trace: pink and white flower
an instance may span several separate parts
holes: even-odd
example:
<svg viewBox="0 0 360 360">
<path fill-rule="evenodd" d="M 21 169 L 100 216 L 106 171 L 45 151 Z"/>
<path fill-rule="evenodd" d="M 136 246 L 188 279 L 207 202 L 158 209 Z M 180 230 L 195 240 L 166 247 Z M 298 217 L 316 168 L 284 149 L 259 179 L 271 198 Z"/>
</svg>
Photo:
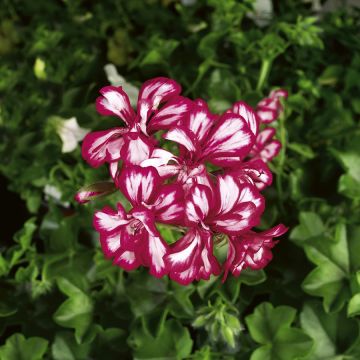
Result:
<svg viewBox="0 0 360 360">
<path fill-rule="evenodd" d="M 249 231 L 240 236 L 230 237 L 227 260 L 224 265 L 225 272 L 223 281 L 225 280 L 229 270 L 235 276 L 239 276 L 242 270 L 249 268 L 256 270 L 262 269 L 271 261 L 272 257 L 271 249 L 276 245 L 277 241 L 273 241 L 273 239 L 282 235 L 288 230 L 284 225 L 280 224 L 266 231 L 260 233 L 256 233 L 252 231 Z"/>
<path fill-rule="evenodd" d="M 283 89 L 278 89 L 270 92 L 269 97 L 262 100 L 258 103 L 256 109 L 256 113 L 261 123 L 267 124 L 275 121 L 283 110 L 281 103 L 280 98 L 286 99 L 288 96 L 288 92 Z"/>
<path fill-rule="evenodd" d="M 261 214 L 264 208 L 264 200 L 255 187 L 249 184 L 241 184 L 234 177 L 227 175 L 218 177 L 218 182 L 213 188 L 203 185 L 193 185 L 188 192 L 185 201 L 185 217 L 189 231 L 172 246 L 165 258 L 168 265 L 170 278 L 182 284 L 187 284 L 195 280 L 208 279 L 211 274 L 218 275 L 222 269 L 213 254 L 213 235 L 220 233 L 236 236 L 243 233 L 258 224 Z"/>
<path fill-rule="evenodd" d="M 166 275 L 184 286 L 195 280 L 205 280 L 224 271 L 224 280 L 230 270 L 236 277 L 246 268 L 257 270 L 263 268 L 272 258 L 271 250 L 276 243 L 273 238 L 283 235 L 287 230 L 282 224 L 258 234 L 252 229 L 259 224 L 266 204 L 260 191 L 272 183 L 272 175 L 267 163 L 279 152 L 281 144 L 274 137 L 276 130 L 262 125 L 274 120 L 282 110 L 280 98 L 288 95 L 284 90 L 276 90 L 259 103 L 255 111 L 243 101 L 236 102 L 233 107 L 221 115 L 212 114 L 203 100 L 192 101 L 180 96 L 180 87 L 175 81 L 165 78 L 156 78 L 145 83 L 140 89 L 136 113 L 132 108 L 128 97 L 121 87 L 108 86 L 101 89 L 101 95 L 96 102 L 97 111 L 103 115 L 117 116 L 126 125 L 88 134 L 83 141 L 83 157 L 91 165 L 95 167 L 108 162 L 112 181 L 82 187 L 76 197 L 77 202 L 84 203 L 115 191 L 120 191 L 131 205 L 130 211 L 126 211 L 120 202 L 115 209 L 107 206 L 94 214 L 94 226 L 100 235 L 100 241 L 104 254 L 117 265 L 129 271 L 142 266 L 148 267 L 151 274 L 157 277 Z M 177 228 L 184 235 L 173 244 L 168 244 L 157 229 L 159 223 Z M 228 257 L 222 265 L 214 254 L 214 245 L 218 239 L 228 240 Z M 153 136 L 158 130 L 166 130 L 161 141 Z M 176 142 L 178 151 L 176 155 L 171 152 L 174 146 Z M 160 146 L 164 142 L 168 144 L 165 148 Z"/>
<path fill-rule="evenodd" d="M 281 148 L 281 144 L 279 140 L 273 139 L 276 133 L 276 129 L 271 127 L 267 127 L 259 133 L 257 137 L 254 145 L 250 152 L 250 156 L 254 159 L 260 159 L 265 163 L 270 161 L 276 156 L 277 156 Z"/>
<path fill-rule="evenodd" d="M 134 164 L 138 164 L 149 156 L 150 152 L 156 142 L 148 136 L 158 130 L 170 128 L 173 124 L 178 123 L 187 112 L 191 106 L 191 101 L 183 97 L 179 96 L 181 89 L 180 85 L 173 80 L 160 77 L 148 81 L 144 83 L 140 90 L 137 106 L 137 114 L 132 108 L 128 97 L 121 87 L 109 86 L 104 87 L 100 90 L 101 96 L 97 98 L 96 103 L 97 111 L 102 115 L 115 116 L 121 119 L 124 123 L 126 127 L 118 127 L 103 131 L 92 132 L 86 136 L 83 142 L 82 153 L 85 160 L 93 167 L 97 167 L 105 162 L 109 163 L 116 162 L 120 160 Z"/>
<path fill-rule="evenodd" d="M 117 212 L 107 207 L 95 213 L 94 226 L 100 234 L 100 240 L 105 254 L 109 257 L 113 257 L 116 264 L 128 270 L 134 269 L 140 265 L 149 266 L 151 275 L 162 276 L 167 273 L 163 258 L 168 251 L 168 246 L 156 229 L 155 222 L 182 224 L 184 211 L 183 200 L 183 192 L 180 185 L 162 185 L 162 181 L 156 170 L 152 167 L 144 168 L 134 165 L 130 165 L 124 168 L 118 177 L 117 184 L 133 207 L 129 213 L 125 212 L 122 206 L 118 204 Z"/>
<path fill-rule="evenodd" d="M 180 145 L 180 153 L 178 157 L 168 152 L 163 150 L 154 149 L 150 157 L 141 163 L 141 166 L 155 166 L 163 177 L 178 175 L 178 181 L 189 184 L 196 183 L 205 184 L 209 183 L 208 177 L 205 166 L 206 161 L 218 166 L 227 166 L 238 165 L 243 158 L 248 154 L 254 143 L 256 135 L 252 132 L 257 130 L 255 114 L 248 109 L 239 111 L 242 115 L 231 112 L 227 112 L 221 116 L 211 114 L 205 102 L 201 100 L 197 100 L 190 111 L 188 117 L 185 117 L 182 123 L 171 128 L 168 132 L 163 135 L 165 139 L 176 142 Z"/>
</svg>

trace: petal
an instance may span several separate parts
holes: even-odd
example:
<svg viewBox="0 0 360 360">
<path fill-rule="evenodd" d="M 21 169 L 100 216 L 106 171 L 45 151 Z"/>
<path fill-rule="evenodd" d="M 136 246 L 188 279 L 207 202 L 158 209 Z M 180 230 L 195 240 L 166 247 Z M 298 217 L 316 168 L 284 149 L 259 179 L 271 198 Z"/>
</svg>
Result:
<svg viewBox="0 0 360 360">
<path fill-rule="evenodd" d="M 236 181 L 235 181 L 234 177 L 229 175 L 219 176 L 217 184 L 217 191 L 219 207 L 217 210 L 217 214 L 221 214 L 231 212 L 234 207 L 237 204 L 240 193 L 240 184 Z"/>
<path fill-rule="evenodd" d="M 132 108 L 128 97 L 121 87 L 109 86 L 101 88 L 100 93 L 103 95 L 96 99 L 96 108 L 99 113 L 103 115 L 115 115 L 119 117 L 129 126 L 133 123 L 135 116 L 134 110 Z"/>
<path fill-rule="evenodd" d="M 211 189 L 206 186 L 197 184 L 192 186 L 189 190 L 185 203 L 185 212 L 188 223 L 194 223 L 196 224 L 203 221 L 209 213 L 212 203 Z"/>
<path fill-rule="evenodd" d="M 239 169 L 233 170 L 235 169 L 229 169 L 229 174 L 233 176 L 241 182 L 239 183 L 249 183 L 256 186 L 258 190 L 262 190 L 267 186 L 271 185 L 272 181 L 272 174 L 265 162 L 259 159 L 251 160 L 246 162 L 241 165 Z"/>
<path fill-rule="evenodd" d="M 192 111 L 191 111 L 187 120 L 186 125 L 189 129 L 195 136 L 198 142 L 202 142 L 206 136 L 209 132 L 217 117 L 216 115 L 211 114 L 206 103 L 201 100 L 197 100 L 194 104 Z"/>
<path fill-rule="evenodd" d="M 141 106 L 141 102 L 145 101 L 146 103 L 150 104 L 150 109 L 154 110 L 158 108 L 159 104 L 175 96 L 180 94 L 181 90 L 180 85 L 173 80 L 168 78 L 162 77 L 159 77 L 146 81 L 142 86 L 140 90 L 139 97 L 138 110 Z"/>
<path fill-rule="evenodd" d="M 171 141 L 177 142 L 177 143 L 182 145 L 190 152 L 195 152 L 196 150 L 196 141 L 193 134 L 187 129 L 186 128 L 182 126 L 183 127 L 177 127 L 173 128 L 163 135 L 164 138 Z"/>
<path fill-rule="evenodd" d="M 144 160 L 149 158 L 151 152 L 154 146 L 151 140 L 145 136 L 138 133 L 132 132 L 124 135 L 124 144 L 121 150 L 121 158 L 127 163 L 138 165 Z"/>
<path fill-rule="evenodd" d="M 174 272 L 180 272 L 184 271 L 189 268 L 192 263 L 196 253 L 198 247 L 201 243 L 201 233 L 195 229 L 192 229 L 188 232 L 172 246 L 170 251 L 168 255 L 166 255 L 165 259 L 169 269 L 171 269 L 170 274 Z"/>
<path fill-rule="evenodd" d="M 76 193 L 75 198 L 75 199 L 78 203 L 83 204 L 88 202 L 101 196 L 104 196 L 112 193 L 116 191 L 116 188 L 113 182 L 99 182 L 97 183 L 91 184 L 83 187 Z"/>
<path fill-rule="evenodd" d="M 288 96 L 288 91 L 284 89 L 275 89 L 277 90 L 272 90 L 270 93 L 269 97 L 271 98 L 278 97 L 276 98 L 282 97 L 286 99 Z"/>
<path fill-rule="evenodd" d="M 160 176 L 165 178 L 177 175 L 181 167 L 181 166 L 177 164 L 179 160 L 179 158 L 169 152 L 165 150 L 155 148 L 151 153 L 149 159 L 146 159 L 140 163 L 140 167 L 146 167 L 151 166 L 155 167 L 158 172 Z M 175 162 L 175 164 L 169 164 L 170 161 Z"/>
<path fill-rule="evenodd" d="M 276 129 L 272 127 L 267 127 L 259 133 L 256 139 L 256 145 L 258 146 L 262 146 L 264 145 L 272 139 L 276 133 Z"/>
<path fill-rule="evenodd" d="M 168 273 L 168 269 L 165 263 L 164 258 L 169 250 L 168 246 L 160 236 L 160 234 L 157 235 L 153 234 L 148 234 L 145 242 L 144 249 L 144 253 L 143 257 L 145 258 L 145 263 L 150 269 L 149 273 L 156 277 L 162 277 Z"/>
<path fill-rule="evenodd" d="M 277 237 L 281 236 L 287 232 L 288 230 L 288 229 L 285 225 L 281 224 L 278 225 L 259 234 L 261 236 Z"/>
<path fill-rule="evenodd" d="M 179 224 L 183 223 L 184 215 L 184 194 L 183 190 L 181 186 L 177 184 L 171 184 L 169 185 L 164 185 L 158 193 L 157 198 L 154 202 L 154 206 L 155 216 L 156 220 L 160 222 L 174 224 Z"/>
<path fill-rule="evenodd" d="M 244 268 L 250 267 L 255 270 L 258 270 L 263 268 L 271 261 L 272 257 L 271 249 L 276 245 L 277 241 L 273 241 L 273 237 L 278 237 L 284 234 L 288 229 L 282 224 L 260 233 L 256 233 L 252 231 L 249 231 L 241 236 L 234 237 L 230 237 L 228 253 L 228 256 L 224 266 L 225 271 L 224 280 L 228 271 L 232 272 L 234 276 L 238 276 Z"/>
<path fill-rule="evenodd" d="M 123 135 L 127 133 L 129 129 L 123 128 L 113 128 L 113 129 L 102 131 L 92 132 L 86 135 L 83 142 L 82 147 L 82 155 L 85 160 L 93 167 L 97 167 L 106 162 L 111 162 L 119 160 L 121 156 L 120 153 L 122 148 L 124 144 Z"/>
<path fill-rule="evenodd" d="M 127 165 L 121 172 L 117 179 L 116 184 L 120 189 L 125 196 L 130 202 L 133 206 L 140 205 L 144 202 L 144 203 L 151 204 L 153 195 L 156 195 L 157 188 L 161 185 L 161 179 L 157 172 L 155 168 L 151 167 L 143 168 L 139 166 L 135 165 Z"/>
<path fill-rule="evenodd" d="M 114 259 L 114 264 L 115 264 L 124 269 L 127 271 L 129 271 L 133 270 L 137 268 L 141 265 L 141 262 L 139 256 L 133 251 L 125 249 L 121 249 L 123 250 L 118 251 L 115 256 Z"/>
<path fill-rule="evenodd" d="M 280 141 L 276 140 L 274 140 L 265 146 L 260 152 L 258 156 L 259 157 L 265 162 L 269 162 L 270 161 L 275 157 L 277 156 L 280 151 L 281 147 L 281 145 Z"/>
<path fill-rule="evenodd" d="M 219 275 L 221 272 L 221 268 L 216 258 L 213 254 L 213 246 L 212 237 L 210 233 L 206 232 L 204 237 L 202 235 L 203 243 L 205 242 L 200 254 L 201 260 L 201 266 L 199 270 L 197 275 L 196 280 L 209 280 L 210 275 Z"/>
<path fill-rule="evenodd" d="M 172 99 L 155 114 L 151 119 L 148 125 L 148 132 L 152 133 L 158 130 L 166 130 L 172 127 L 177 125 L 181 125 L 183 120 L 188 116 L 188 113 L 192 106 L 192 103 L 189 99 L 179 96 Z"/>
<path fill-rule="evenodd" d="M 273 110 L 277 112 L 279 108 L 280 103 L 278 98 L 276 97 L 269 97 L 262 100 L 258 103 L 257 107 L 262 108 L 262 107 Z"/>
<path fill-rule="evenodd" d="M 122 226 L 127 224 L 128 222 L 127 216 L 125 211 L 119 202 L 117 205 L 117 210 L 113 210 L 112 208 L 108 207 L 103 208 L 101 211 L 96 211 L 94 215 L 93 225 L 98 232 L 112 232 L 118 229 Z"/>
<path fill-rule="evenodd" d="M 114 181 L 115 181 L 116 178 L 118 174 L 119 168 L 119 162 L 117 161 L 113 162 L 112 161 L 109 165 L 109 171 L 111 176 Z"/>
<path fill-rule="evenodd" d="M 229 113 L 225 113 L 217 122 L 217 123 L 209 135 L 208 139 L 203 146 L 203 152 L 202 156 L 212 162 L 219 165 L 224 165 L 222 162 L 218 163 L 217 158 L 223 158 L 226 156 L 244 157 L 252 147 L 254 140 L 254 136 L 243 118 L 235 114 Z"/>
<path fill-rule="evenodd" d="M 220 215 L 214 218 L 211 223 L 211 228 L 215 231 L 224 233 L 230 235 L 237 235 L 244 232 L 248 230 L 254 226 L 258 225 L 259 221 L 259 215 L 256 207 L 253 203 L 250 202 L 241 204 L 236 207 L 236 212 L 229 213 Z"/>
<path fill-rule="evenodd" d="M 278 117 L 277 111 L 273 109 L 271 109 L 267 107 L 257 107 L 256 112 L 256 114 L 262 123 L 267 124 L 272 122 L 276 120 Z"/>
<path fill-rule="evenodd" d="M 220 272 L 220 267 L 213 253 L 211 237 L 211 233 L 204 231 L 200 231 L 195 228 L 189 231 L 186 235 L 177 241 L 171 249 L 169 254 L 165 256 L 170 278 L 178 282 L 183 285 L 187 285 L 194 280 L 209 279 L 211 274 L 218 275 Z"/>
<path fill-rule="evenodd" d="M 245 120 L 253 134 L 256 136 L 258 132 L 259 126 L 259 121 L 256 114 L 253 109 L 249 105 L 242 101 L 238 101 L 233 105 L 232 112 L 241 116 Z"/>
<path fill-rule="evenodd" d="M 100 233 L 100 242 L 104 255 L 108 258 L 112 258 L 118 252 L 121 247 L 122 231 L 117 231 L 119 232 L 107 233 Z"/>
<path fill-rule="evenodd" d="M 187 192 L 194 184 L 203 185 L 208 186 L 206 187 L 212 188 L 212 183 L 210 177 L 204 164 L 200 164 L 192 167 L 186 167 L 182 166 L 177 179 L 177 182 L 183 185 L 184 189 Z"/>
<path fill-rule="evenodd" d="M 255 186 L 248 184 L 244 184 L 241 188 L 240 195 L 238 201 L 240 203 L 245 203 L 250 202 L 254 204 L 259 212 L 263 212 L 265 206 L 265 202 L 263 197 Z M 237 212 L 236 207 L 233 211 Z"/>
</svg>

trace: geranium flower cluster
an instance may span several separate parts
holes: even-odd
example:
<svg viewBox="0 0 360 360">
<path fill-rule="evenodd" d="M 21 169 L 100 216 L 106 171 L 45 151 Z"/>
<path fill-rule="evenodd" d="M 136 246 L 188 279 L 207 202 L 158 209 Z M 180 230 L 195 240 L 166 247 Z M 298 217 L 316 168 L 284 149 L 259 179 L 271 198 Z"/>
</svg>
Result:
<svg viewBox="0 0 360 360">
<path fill-rule="evenodd" d="M 171 79 L 160 77 L 145 82 L 139 92 L 136 113 L 132 108 L 128 97 L 121 87 L 107 86 L 100 90 L 101 95 L 95 103 L 99 114 L 119 117 L 119 126 L 108 130 L 89 133 L 84 139 L 82 149 L 83 158 L 94 168 L 106 163 L 116 188 L 121 191 L 132 206 L 128 212 L 119 202 L 115 210 L 108 206 L 94 214 L 94 227 L 99 232 L 101 245 L 106 256 L 125 270 L 132 270 L 142 266 L 148 267 L 151 274 L 157 277 L 167 276 L 185 286 L 194 280 L 207 279 L 212 275 L 224 274 L 224 280 L 230 271 L 236 277 L 246 268 L 260 269 L 266 266 L 272 257 L 271 250 L 276 243 L 273 239 L 285 233 L 287 229 L 281 224 L 261 233 L 253 230 L 259 223 L 266 204 L 260 192 L 272 183 L 272 175 L 266 163 L 272 160 L 280 150 L 280 141 L 274 140 L 275 128 L 267 125 L 276 120 L 282 110 L 280 99 L 288 97 L 285 90 L 275 90 L 254 109 L 242 101 L 236 102 L 233 107 L 221 115 L 212 114 L 204 100 L 191 100 L 180 95 L 181 87 Z M 178 228 L 183 236 L 171 245 L 161 236 L 156 224 L 163 224 Z M 227 259 L 221 264 L 214 254 L 214 244 L 220 241 L 228 242 Z M 97 194 L 96 190 L 90 193 L 79 193 L 77 197 L 82 203 Z"/>
</svg>

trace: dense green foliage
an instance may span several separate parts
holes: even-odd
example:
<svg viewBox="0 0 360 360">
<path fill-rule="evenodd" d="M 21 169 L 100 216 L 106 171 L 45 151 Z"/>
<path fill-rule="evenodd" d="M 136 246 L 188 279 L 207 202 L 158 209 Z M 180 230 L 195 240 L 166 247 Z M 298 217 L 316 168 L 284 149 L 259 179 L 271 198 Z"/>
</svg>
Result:
<svg viewBox="0 0 360 360">
<path fill-rule="evenodd" d="M 345 10 L 323 15 L 317 20 L 307 6 L 296 0 L 279 1 L 269 26 L 260 29 L 247 15 L 251 10 L 251 1 L 200 0 L 190 7 L 173 0 L 102 0 L 51 0 L 43 1 L 3 0 L 0 10 L 0 173 L 9 180 L 9 190 L 16 192 L 26 203 L 30 217 L 13 238 L 2 238 L 0 261 L 0 360 L 77 359 L 250 359 L 254 360 L 329 359 L 360 359 L 360 353 L 360 160 L 360 17 L 357 11 L 346 14 Z M 81 207 L 72 198 L 80 186 L 108 178 L 106 167 L 92 170 L 82 161 L 79 146 L 71 153 L 61 153 L 62 144 L 56 130 L 58 121 L 75 116 L 82 127 L 94 130 L 111 127 L 117 120 L 98 116 L 93 105 L 98 89 L 108 83 L 103 68 L 110 61 L 131 84 L 137 85 L 154 76 L 168 76 L 178 80 L 187 96 L 207 99 L 213 111 L 223 111 L 236 100 L 243 99 L 254 105 L 275 86 L 286 88 L 290 94 L 285 109 L 285 115 L 277 125 L 279 138 L 284 145 L 272 168 L 276 176 L 272 187 L 265 192 L 267 207 L 262 228 L 281 222 L 291 229 L 274 249 L 274 259 L 265 271 L 245 272 L 238 278 L 229 277 L 224 285 L 217 278 L 184 287 L 165 279 L 155 279 L 143 270 L 125 273 L 104 258 L 91 223 L 93 211 L 108 203 L 114 204 L 119 195 L 115 194 Z M 56 187 L 63 194 L 60 201 L 44 195 L 45 185 Z M 6 213 L 2 217 L 2 229 L 6 224 Z M 12 205 L 2 203 L 2 210 Z"/>
</svg>

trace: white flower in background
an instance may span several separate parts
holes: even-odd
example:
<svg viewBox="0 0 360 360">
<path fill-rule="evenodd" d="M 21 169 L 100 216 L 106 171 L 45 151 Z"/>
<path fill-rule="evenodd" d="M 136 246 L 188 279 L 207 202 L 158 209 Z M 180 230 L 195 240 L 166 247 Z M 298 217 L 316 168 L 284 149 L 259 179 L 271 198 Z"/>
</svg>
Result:
<svg viewBox="0 0 360 360">
<path fill-rule="evenodd" d="M 49 184 L 46 184 L 43 190 L 43 191 L 45 195 L 45 199 L 49 200 L 50 198 L 54 200 L 58 203 L 67 208 L 70 206 L 70 203 L 61 201 L 62 193 L 57 187 Z"/>
<path fill-rule="evenodd" d="M 317 12 L 321 11 L 322 6 L 321 5 L 321 0 L 303 0 L 304 3 L 311 3 L 311 10 L 315 12 Z"/>
<path fill-rule="evenodd" d="M 253 12 L 247 14 L 247 16 L 253 20 L 259 27 L 263 27 L 269 24 L 273 16 L 273 8 L 272 1 L 270 0 L 256 0 L 253 5 Z"/>
<path fill-rule="evenodd" d="M 57 132 L 60 137 L 62 141 L 62 153 L 66 153 L 74 151 L 78 145 L 78 142 L 81 141 L 90 130 L 89 129 L 81 128 L 78 123 L 76 117 L 71 118 L 66 120 L 59 120 L 57 127 Z"/>
<path fill-rule="evenodd" d="M 345 9 L 350 12 L 353 11 L 353 8 L 356 8 L 360 9 L 360 1 L 358 0 L 329 0 L 321 4 L 321 0 L 303 0 L 304 3 L 311 3 L 311 10 L 317 13 L 320 13 L 319 16 L 321 18 L 323 14 L 332 12 L 336 11 L 340 9 Z"/>
<path fill-rule="evenodd" d="M 129 98 L 130 102 L 132 106 L 136 106 L 139 92 L 139 89 L 135 86 L 127 82 L 126 82 L 125 78 L 120 75 L 117 71 L 116 66 L 112 64 L 108 64 L 104 66 L 104 70 L 106 74 L 108 81 L 114 86 L 122 86 L 123 89 L 127 94 Z"/>
<path fill-rule="evenodd" d="M 182 5 L 187 6 L 191 6 L 195 4 L 197 0 L 181 0 Z"/>
</svg>

